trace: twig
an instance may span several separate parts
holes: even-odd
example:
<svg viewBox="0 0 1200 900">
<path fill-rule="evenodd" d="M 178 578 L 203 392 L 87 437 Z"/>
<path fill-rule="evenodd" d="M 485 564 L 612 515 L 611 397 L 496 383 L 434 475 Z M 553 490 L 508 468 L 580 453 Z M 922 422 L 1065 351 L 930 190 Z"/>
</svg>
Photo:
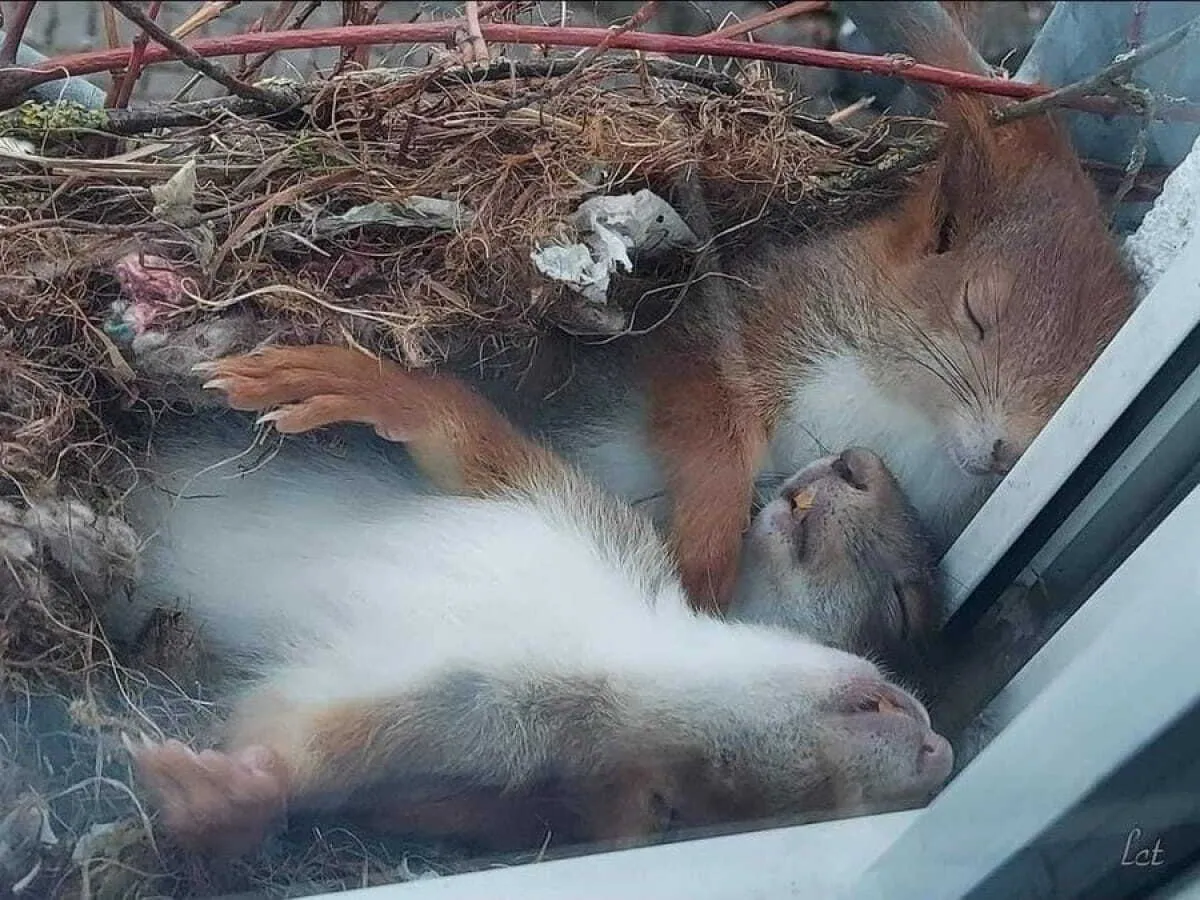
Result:
<svg viewBox="0 0 1200 900">
<path fill-rule="evenodd" d="M 87 133 L 103 133 L 118 136 L 128 136 L 141 134 L 159 129 L 202 126 L 226 115 L 248 118 L 275 111 L 275 107 L 256 100 L 236 97 L 221 97 L 216 99 L 179 103 L 146 104 L 135 109 L 113 108 L 95 111 L 76 125 L 66 122 L 47 127 L 45 131 L 56 134 Z M 0 132 L 11 129 L 10 117 L 18 116 L 20 108 L 0 112 Z M 97 122 L 96 116 L 104 117 Z"/>
<path fill-rule="evenodd" d="M 474 62 L 486 62 L 490 56 L 490 52 L 481 30 L 479 0 L 465 0 L 466 34 L 465 39 L 459 42 L 459 53 L 462 62 L 466 64 Z"/>
<path fill-rule="evenodd" d="M 815 48 L 756 43 L 712 37 L 631 32 L 610 39 L 610 48 L 669 54 L 742 58 L 892 76 L 954 89 L 1024 99 L 1046 95 L 1051 90 L 1042 85 L 980 75 L 917 63 L 906 57 L 867 55 Z M 453 38 L 456 20 L 440 22 L 397 23 L 256 33 L 200 39 L 189 45 L 189 50 L 200 58 L 348 45 L 436 42 L 441 44 Z M 0 93 L 17 93 L 47 81 L 99 72 L 127 63 L 129 49 L 114 51 L 95 51 L 52 58 L 12 75 Z M 611 35 L 609 29 L 599 28 L 482 24 L 482 34 L 489 42 L 574 47 L 594 47 Z M 1114 98 L 1084 98 L 1066 105 L 1110 115 L 1126 112 Z M 1168 106 L 1161 111 L 1163 119 L 1200 121 L 1200 107 L 1193 105 Z M 143 62 L 148 65 L 176 58 L 171 52 L 151 46 Z"/>
<path fill-rule="evenodd" d="M 1178 45 L 1189 37 L 1200 22 L 1200 16 L 1162 36 L 1134 50 L 1119 56 L 1105 68 L 1093 75 L 1024 102 L 1012 105 L 995 113 L 993 118 L 999 125 L 1044 112 L 1049 109 L 1068 105 L 1086 97 L 1100 95 L 1120 87 L 1121 80 L 1125 78 L 1139 65 Z"/>
<path fill-rule="evenodd" d="M 115 49 L 122 46 L 116 11 L 106 3 L 101 3 L 101 12 L 106 42 L 109 49 Z M 104 106 L 109 107 L 113 105 L 123 82 L 123 78 L 128 69 L 127 67 L 115 67 L 110 72 L 110 82 L 105 95 Z M 136 50 L 136 40 L 134 46 Z"/>
<path fill-rule="evenodd" d="M 3 43 L 0 47 L 0 67 L 13 66 L 29 20 L 37 0 L 23 0 L 17 3 L 11 21 L 8 25 Z"/>
<path fill-rule="evenodd" d="M 641 6 L 629 20 L 623 24 L 609 29 L 606 38 L 582 55 L 574 66 L 560 79 L 551 85 L 536 93 L 510 101 L 502 110 L 503 114 L 547 99 L 557 93 L 565 90 L 573 84 L 591 64 L 611 46 L 613 40 L 641 26 L 653 18 L 659 5 L 659 0 L 650 0 Z"/>
<path fill-rule="evenodd" d="M 239 74 L 239 78 L 246 79 L 259 72 L 265 63 L 273 56 L 276 51 L 269 50 L 262 53 L 243 67 Z M 306 5 L 296 16 L 288 30 L 295 30 L 301 28 L 312 14 L 320 7 L 321 0 L 310 0 Z M 289 2 L 281 5 L 272 22 L 272 31 L 277 31 L 282 28 L 284 20 L 295 5 L 295 2 Z"/>
<path fill-rule="evenodd" d="M 144 56 L 149 40 L 149 35 L 142 29 L 134 38 L 129 67 L 120 77 L 112 105 L 117 108 L 125 108 L 128 104 L 140 73 Z M 161 0 L 152 0 L 146 12 L 147 17 L 152 21 L 156 21 L 162 5 Z"/>
<path fill-rule="evenodd" d="M 839 124 L 850 118 L 862 110 L 870 106 L 875 100 L 875 96 L 863 96 L 858 99 L 849 105 L 826 116 L 825 121 L 830 124 Z"/>
<path fill-rule="evenodd" d="M 829 5 L 827 0 L 796 0 L 790 3 L 740 22 L 709 32 L 710 36 L 726 38 L 740 37 L 781 21 L 825 10 Z"/>
<path fill-rule="evenodd" d="M 171 33 L 176 39 L 181 40 L 218 18 L 226 11 L 237 4 L 241 0 L 207 0 L 199 10 L 174 29 Z"/>
<path fill-rule="evenodd" d="M 265 90 L 238 80 L 228 73 L 223 67 L 206 59 L 196 51 L 173 37 L 149 18 L 138 6 L 129 0 L 109 0 L 110 4 L 184 64 L 224 86 L 234 95 L 283 109 L 294 105 L 290 99 L 276 92 Z"/>
<path fill-rule="evenodd" d="M 362 7 L 361 24 L 375 24 L 384 5 L 384 0 L 373 0 L 364 3 Z M 369 68 L 371 63 L 371 47 L 363 45 L 354 49 L 354 61 L 363 69 Z"/>
<path fill-rule="evenodd" d="M 1123 176 L 1114 193 L 1111 202 L 1111 211 L 1114 218 L 1117 214 L 1121 205 L 1134 186 L 1146 160 L 1149 141 L 1149 131 L 1154 119 L 1156 105 L 1152 93 L 1145 91 L 1145 115 L 1137 134 Z"/>
<path fill-rule="evenodd" d="M 597 58 L 613 46 L 615 40 L 621 36 L 640 28 L 655 17 L 661 0 L 648 0 L 623 24 L 609 28 L 605 37 L 581 58 L 577 67 L 563 80 L 566 84 L 572 80 Z"/>
<path fill-rule="evenodd" d="M 116 14 L 112 7 L 106 3 L 101 5 L 101 11 L 106 41 L 109 49 L 115 49 L 121 47 L 121 39 L 119 27 Z"/>
<path fill-rule="evenodd" d="M 489 2 L 480 3 L 478 14 L 480 21 L 486 21 L 493 18 L 508 7 L 513 6 L 514 0 L 489 0 Z"/>
<path fill-rule="evenodd" d="M 1131 50 L 1138 48 L 1142 44 L 1144 37 L 1144 25 L 1145 15 L 1148 9 L 1148 0 L 1136 0 L 1133 5 L 1127 42 L 1128 46 Z"/>
<path fill-rule="evenodd" d="M 370 25 L 376 21 L 383 5 L 379 0 L 368 2 L 364 0 L 343 0 L 343 25 Z M 367 46 L 342 47 L 340 57 L 333 72 L 334 76 L 342 74 L 349 63 L 353 62 L 361 69 L 369 68 L 371 47 Z"/>
<path fill-rule="evenodd" d="M 1165 180 L 1174 169 L 1165 166 L 1153 167 L 1143 167 L 1136 175 L 1131 189 L 1126 195 L 1126 199 L 1138 202 L 1148 202 L 1156 198 L 1162 191 Z M 1126 170 L 1129 166 L 1119 166 L 1096 160 L 1083 159 L 1082 164 L 1102 192 L 1112 195 L 1118 191 L 1127 175 Z"/>
</svg>

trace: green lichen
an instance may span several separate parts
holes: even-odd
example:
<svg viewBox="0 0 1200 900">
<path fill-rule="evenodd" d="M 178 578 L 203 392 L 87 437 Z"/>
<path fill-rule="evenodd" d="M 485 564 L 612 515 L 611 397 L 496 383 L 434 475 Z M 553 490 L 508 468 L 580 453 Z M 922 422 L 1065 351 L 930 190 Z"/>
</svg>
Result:
<svg viewBox="0 0 1200 900">
<path fill-rule="evenodd" d="M 287 163 L 305 172 L 316 173 L 326 173 L 347 165 L 353 165 L 353 159 L 343 150 L 317 134 L 303 130 L 296 132 L 295 142 L 289 149 Z"/>
<path fill-rule="evenodd" d="M 100 109 L 90 109 L 80 104 L 68 101 L 50 104 L 33 101 L 27 101 L 14 108 L 0 113 L 0 136 L 8 136 L 40 139 L 56 134 L 102 130 L 108 122 L 107 111 Z"/>
</svg>

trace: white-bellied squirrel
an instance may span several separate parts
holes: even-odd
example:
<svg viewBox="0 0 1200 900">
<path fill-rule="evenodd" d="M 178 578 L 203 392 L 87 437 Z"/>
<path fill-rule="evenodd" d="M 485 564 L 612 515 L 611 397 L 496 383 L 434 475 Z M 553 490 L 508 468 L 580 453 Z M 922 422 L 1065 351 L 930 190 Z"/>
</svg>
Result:
<svg viewBox="0 0 1200 900">
<path fill-rule="evenodd" d="M 451 377 L 410 372 L 346 348 L 320 346 L 266 351 L 213 364 L 210 381 L 236 408 L 262 411 L 281 433 L 301 432 L 335 422 L 361 422 L 405 446 L 437 486 L 457 496 L 413 497 L 383 467 L 342 465 L 288 444 L 260 470 L 234 483 L 192 480 L 190 500 L 145 490 L 134 500 L 135 523 L 167 527 L 147 551 L 144 595 L 179 598 L 213 641 L 252 672 L 220 749 L 197 752 L 175 741 L 132 746 L 138 771 L 163 812 L 164 825 L 185 844 L 204 852 L 252 848 L 284 812 L 337 810 L 381 827 L 471 839 L 488 846 L 538 847 L 549 829 L 557 842 L 646 840 L 678 829 L 791 818 L 813 819 L 921 802 L 944 783 L 953 762 L 949 744 L 932 730 L 924 706 L 867 660 L 778 627 L 721 621 L 690 609 L 669 552 L 649 522 L 518 431 L 481 397 Z M 223 452 L 197 425 L 163 448 L 159 464 L 181 463 L 187 478 L 205 455 Z M 819 478 L 790 491 L 792 506 L 821 506 Z M 857 483 L 871 463 L 850 455 L 828 472 Z M 836 514 L 810 536 L 819 543 Z M 799 555 L 801 569 L 823 558 Z"/>
<path fill-rule="evenodd" d="M 1093 187 L 1055 120 L 1037 115 L 994 126 L 991 114 L 1008 100 L 949 91 L 935 109 L 946 129 L 936 158 L 895 205 L 861 223 L 823 232 L 773 236 L 768 247 L 722 259 L 729 304 L 685 303 L 655 332 L 582 357 L 572 376 L 574 396 L 613 392 L 613 406 L 549 428 L 551 443 L 612 490 L 631 499 L 667 490 L 672 540 L 690 596 L 702 609 L 728 607 L 756 472 L 793 471 L 839 447 L 864 446 L 880 454 L 927 526 L 939 554 L 947 548 L 1091 365 L 1133 308 L 1134 288 Z M 980 61 L 954 21 L 945 18 L 940 31 L 913 36 L 922 61 L 967 70 Z M 603 357 L 621 351 L 640 357 L 640 376 L 626 383 L 607 374 L 625 367 Z"/>
</svg>

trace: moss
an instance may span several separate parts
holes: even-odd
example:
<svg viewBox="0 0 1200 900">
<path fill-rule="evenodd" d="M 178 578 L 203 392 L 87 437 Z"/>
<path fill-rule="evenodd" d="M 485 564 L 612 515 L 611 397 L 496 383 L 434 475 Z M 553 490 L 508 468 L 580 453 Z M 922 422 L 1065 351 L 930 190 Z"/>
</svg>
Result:
<svg viewBox="0 0 1200 900">
<path fill-rule="evenodd" d="M 69 101 L 50 104 L 33 101 L 27 101 L 14 108 L 0 113 L 0 135 L 36 139 L 42 139 L 58 134 L 101 130 L 109 120 L 106 110 L 94 110 Z"/>
</svg>

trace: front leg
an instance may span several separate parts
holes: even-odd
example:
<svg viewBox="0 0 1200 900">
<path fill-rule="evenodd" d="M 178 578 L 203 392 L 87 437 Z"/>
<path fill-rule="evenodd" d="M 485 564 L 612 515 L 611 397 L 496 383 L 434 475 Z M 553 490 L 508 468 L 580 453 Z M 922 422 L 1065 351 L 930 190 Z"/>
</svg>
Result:
<svg viewBox="0 0 1200 900">
<path fill-rule="evenodd" d="M 234 409 L 265 412 L 260 421 L 271 422 L 281 433 L 299 433 L 336 423 L 349 422 L 371 425 L 385 439 L 404 443 L 424 473 L 444 491 L 483 495 L 500 490 L 523 490 L 563 475 L 565 463 L 521 433 L 484 398 L 453 376 L 406 370 L 394 363 L 342 346 L 316 345 L 271 348 L 242 356 L 228 357 L 198 368 L 210 377 L 204 386 L 222 391 Z"/>
<path fill-rule="evenodd" d="M 739 381 L 726 375 L 711 353 L 678 350 L 658 353 L 646 362 L 647 390 L 650 402 L 649 439 L 663 466 L 672 503 L 671 537 L 683 584 L 695 609 L 724 614 L 730 601 L 740 559 L 743 534 L 749 522 L 755 472 L 766 443 L 765 427 L 747 391 L 741 390 Z"/>
</svg>

